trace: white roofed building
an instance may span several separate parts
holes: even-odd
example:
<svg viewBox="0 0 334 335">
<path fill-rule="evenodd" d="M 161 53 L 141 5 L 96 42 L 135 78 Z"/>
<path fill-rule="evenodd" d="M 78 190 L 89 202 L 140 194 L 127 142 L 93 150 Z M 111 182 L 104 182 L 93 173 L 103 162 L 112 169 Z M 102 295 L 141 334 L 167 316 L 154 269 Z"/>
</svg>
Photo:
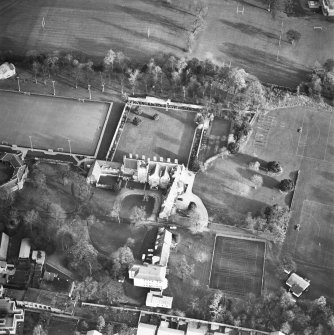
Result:
<svg viewBox="0 0 334 335">
<path fill-rule="evenodd" d="M 157 335 L 185 335 L 185 332 L 181 330 L 169 328 L 160 326 L 158 329 Z"/>
<path fill-rule="evenodd" d="M 166 277 L 166 267 L 157 265 L 149 264 L 143 265 L 133 265 L 129 270 L 129 278 L 134 280 L 134 286 L 153 288 L 162 290 L 166 289 L 168 285 L 168 281 Z"/>
<path fill-rule="evenodd" d="M 7 252 L 8 248 L 9 238 L 7 234 L 3 233 L 1 233 L 0 244 L 0 261 L 6 261 L 7 257 Z"/>
<path fill-rule="evenodd" d="M 152 291 L 150 291 L 147 295 L 146 302 L 146 306 L 151 307 L 158 307 L 162 308 L 171 309 L 172 307 L 173 297 L 167 296 L 162 295 L 160 292 Z"/>
<path fill-rule="evenodd" d="M 137 330 L 137 335 L 156 335 L 157 326 L 155 325 L 147 324 L 143 323 L 139 323 Z"/>
<path fill-rule="evenodd" d="M 30 240 L 29 238 L 25 238 L 21 240 L 21 244 L 19 254 L 19 259 L 28 259 L 30 258 L 30 254 L 31 248 Z"/>
</svg>

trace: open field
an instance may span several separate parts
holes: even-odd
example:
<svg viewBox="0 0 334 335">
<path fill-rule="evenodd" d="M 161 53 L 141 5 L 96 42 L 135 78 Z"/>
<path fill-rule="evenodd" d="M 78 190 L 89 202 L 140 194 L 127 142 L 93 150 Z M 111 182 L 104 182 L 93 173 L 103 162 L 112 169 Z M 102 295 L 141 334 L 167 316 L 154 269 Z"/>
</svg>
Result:
<svg viewBox="0 0 334 335">
<path fill-rule="evenodd" d="M 144 155 L 152 160 L 155 155 L 158 160 L 162 156 L 166 162 L 167 157 L 173 161 L 178 158 L 179 163 L 187 164 L 196 125 L 194 121 L 195 113 L 184 111 L 169 110 L 167 111 L 162 108 L 142 107 L 144 111 L 139 117 L 143 122 L 138 126 L 133 125 L 130 121 L 135 117 L 135 113 L 130 113 L 128 121 L 124 129 L 115 154 L 114 161 L 123 162 L 123 155 L 128 155 L 129 153 L 136 154 L 140 156 Z M 160 116 L 159 120 L 155 121 L 151 118 L 156 112 Z"/>
<path fill-rule="evenodd" d="M 55 151 L 61 151 L 93 156 L 95 153 L 100 138 L 110 105 L 106 103 L 91 102 L 87 101 L 84 103 L 68 99 L 51 97 L 26 95 L 1 91 L 0 95 L 1 113 L 2 121 L 0 125 L 0 141 L 4 144 L 15 144 L 19 146 L 46 150 L 51 149 Z"/>
<path fill-rule="evenodd" d="M 263 268 L 265 255 L 265 243 L 260 241 L 233 238 L 221 236 L 216 237 L 215 247 L 210 280 L 210 288 L 219 289 L 225 292 L 244 296 L 250 293 L 261 296 L 263 272 Z"/>
<path fill-rule="evenodd" d="M 282 12 L 277 13 L 275 20 L 267 10 L 268 6 L 268 1 L 254 0 L 237 1 L 231 0 L 226 1 L 216 0 L 210 0 L 206 28 L 198 39 L 191 55 L 200 59 L 209 58 L 219 64 L 227 64 L 231 62 L 232 66 L 238 66 L 243 68 L 248 72 L 257 76 L 261 81 L 294 87 L 306 78 L 307 73 L 316 61 L 323 63 L 327 58 L 332 58 L 334 47 L 334 40 L 332 36 L 333 20 L 327 19 L 320 14 L 302 17 L 288 17 Z M 286 32 L 291 29 L 301 32 L 301 39 L 293 45 L 287 41 Z M 314 30 L 313 26 L 324 27 L 323 30 Z M 282 30 L 282 40 L 278 49 L 279 37 Z M 245 9 L 243 14 L 237 12 L 237 5 L 239 10 Z"/>
<path fill-rule="evenodd" d="M 84 52 L 90 55 L 105 55 L 108 49 L 112 48 L 117 51 L 122 51 L 128 56 L 138 58 L 160 52 L 160 51 L 178 53 L 182 52 L 185 46 L 185 27 L 193 21 L 193 16 L 184 11 L 165 5 L 158 1 L 136 0 L 129 0 L 125 2 L 121 0 L 87 0 L 83 1 L 73 0 L 38 0 L 34 1 L 22 0 L 11 0 L 0 6 L 0 44 L 2 51 L 10 50 L 21 53 L 33 50 L 43 51 L 64 50 L 76 50 Z M 41 23 L 44 17 L 45 23 L 44 30 Z"/>
<path fill-rule="evenodd" d="M 331 300 L 334 301 L 334 290 L 327 278 L 333 278 L 334 274 L 333 258 L 334 254 L 333 243 L 334 232 L 333 228 L 334 216 L 334 199 L 332 190 L 334 186 L 334 145 L 333 112 L 320 107 L 304 107 L 278 109 L 261 118 L 261 124 L 256 126 L 254 133 L 246 150 L 248 155 L 266 160 L 278 160 L 283 164 L 284 174 L 280 179 L 287 177 L 295 170 L 300 170 L 299 177 L 296 185 L 292 208 L 292 214 L 285 244 L 284 250 L 291 253 L 297 263 L 299 272 L 311 280 L 311 288 L 307 294 L 311 299 L 323 294 Z M 300 231 L 294 230 L 294 226 L 299 223 L 301 227 Z M 297 127 L 302 127 L 302 133 L 297 132 Z M 266 122 L 268 130 L 263 129 Z"/>
</svg>

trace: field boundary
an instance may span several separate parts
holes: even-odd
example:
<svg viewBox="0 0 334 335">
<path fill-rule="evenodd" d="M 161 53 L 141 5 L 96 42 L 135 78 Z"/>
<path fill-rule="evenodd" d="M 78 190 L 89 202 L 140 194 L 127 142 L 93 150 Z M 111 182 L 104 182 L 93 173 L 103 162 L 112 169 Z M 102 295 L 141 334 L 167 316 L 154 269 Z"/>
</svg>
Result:
<svg viewBox="0 0 334 335">
<path fill-rule="evenodd" d="M 208 280 L 208 286 L 210 286 L 211 274 L 212 276 L 213 262 L 215 253 L 215 249 L 216 243 L 217 235 L 216 233 L 215 238 L 213 248 L 211 260 L 211 264 Z"/>
</svg>

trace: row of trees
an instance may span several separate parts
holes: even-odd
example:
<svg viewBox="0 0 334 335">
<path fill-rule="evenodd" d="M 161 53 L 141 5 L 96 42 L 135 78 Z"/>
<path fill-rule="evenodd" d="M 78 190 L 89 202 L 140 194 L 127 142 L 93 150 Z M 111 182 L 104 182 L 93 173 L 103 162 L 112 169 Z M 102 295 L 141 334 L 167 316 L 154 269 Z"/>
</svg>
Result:
<svg viewBox="0 0 334 335">
<path fill-rule="evenodd" d="M 266 293 L 261 299 L 249 294 L 248 299 L 240 301 L 236 299 L 229 298 L 219 291 L 214 293 L 209 299 L 208 310 L 204 311 L 208 318 L 213 321 L 220 322 L 262 330 L 271 331 L 279 330 L 286 334 L 320 335 L 331 334 L 334 330 L 334 313 L 324 296 L 312 301 L 306 300 L 295 300 L 290 293 L 283 289 L 277 293 Z"/>
<path fill-rule="evenodd" d="M 18 65 L 31 70 L 35 81 L 41 76 L 44 81 L 50 77 L 64 76 L 73 78 L 76 88 L 79 84 L 84 86 L 91 85 L 97 89 L 102 89 L 110 87 L 124 92 L 152 94 L 192 102 L 198 102 L 206 104 L 209 109 L 218 110 L 227 105 L 233 110 L 239 111 L 262 106 L 266 101 L 266 92 L 262 85 L 255 77 L 248 74 L 242 69 L 232 68 L 226 66 L 220 67 L 208 60 L 202 61 L 195 58 L 189 59 L 175 57 L 174 55 L 160 54 L 153 58 L 140 62 L 132 60 L 122 52 L 109 49 L 103 58 L 92 59 L 81 53 L 76 52 L 66 53 L 57 52 L 49 54 L 31 54 L 23 58 L 7 55 L 4 60 L 11 61 Z M 199 12 L 203 13 L 204 9 Z"/>
</svg>

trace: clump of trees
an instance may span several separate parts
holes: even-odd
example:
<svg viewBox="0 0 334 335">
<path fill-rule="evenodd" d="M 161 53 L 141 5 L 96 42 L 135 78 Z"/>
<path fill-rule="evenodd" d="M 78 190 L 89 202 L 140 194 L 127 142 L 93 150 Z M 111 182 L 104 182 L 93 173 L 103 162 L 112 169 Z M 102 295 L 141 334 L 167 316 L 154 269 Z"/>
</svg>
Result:
<svg viewBox="0 0 334 335">
<path fill-rule="evenodd" d="M 247 228 L 255 232 L 261 232 L 265 234 L 268 239 L 273 241 L 276 244 L 280 246 L 284 242 L 289 221 L 290 217 L 290 213 L 287 207 L 283 207 L 276 204 L 275 205 L 266 207 L 261 215 L 257 216 L 253 218 L 250 213 L 246 218 L 245 223 Z"/>
<path fill-rule="evenodd" d="M 307 91 L 310 95 L 319 99 L 323 96 L 329 99 L 334 99 L 334 59 L 327 59 L 323 65 L 318 63 L 314 68 L 310 80 L 307 84 Z"/>
</svg>

